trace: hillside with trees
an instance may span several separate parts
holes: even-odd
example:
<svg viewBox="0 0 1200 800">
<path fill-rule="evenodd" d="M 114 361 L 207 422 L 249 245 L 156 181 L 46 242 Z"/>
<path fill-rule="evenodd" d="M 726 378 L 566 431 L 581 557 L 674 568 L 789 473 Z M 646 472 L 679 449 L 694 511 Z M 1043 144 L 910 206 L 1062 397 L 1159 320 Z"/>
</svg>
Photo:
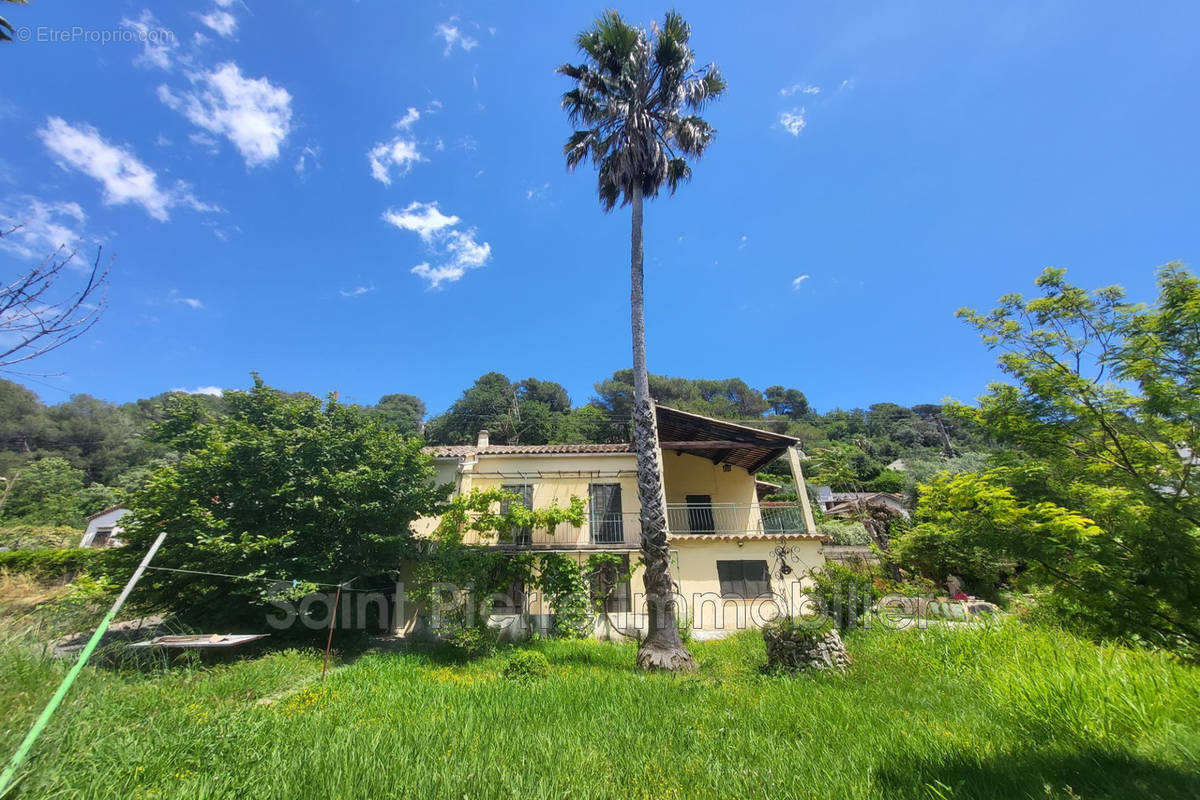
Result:
<svg viewBox="0 0 1200 800">
<path fill-rule="evenodd" d="M 7 492 L 0 510 L 0 528 L 43 526 L 81 530 L 86 516 L 114 504 L 144 481 L 154 467 L 174 457 L 166 439 L 150 435 L 153 428 L 164 421 L 171 392 L 118 405 L 83 393 L 55 405 L 44 404 L 33 391 L 15 382 L 0 380 L 0 492 Z M 978 429 L 968 421 L 943 414 L 941 406 L 877 403 L 864 408 L 816 411 L 801 389 L 779 385 L 758 389 L 739 378 L 699 379 L 650 375 L 650 394 L 660 404 L 799 437 L 815 480 L 846 489 L 904 490 L 915 474 L 923 479 L 948 466 L 973 458 L 985 445 Z M 515 380 L 495 371 L 481 376 L 443 413 L 428 417 L 424 401 L 414 394 L 389 393 L 373 405 L 346 406 L 402 435 L 421 438 L 431 444 L 469 444 L 485 427 L 496 444 L 603 443 L 629 441 L 633 391 L 631 370 L 620 370 L 596 383 L 594 395 L 578 405 L 559 382 L 531 377 Z M 221 396 L 191 395 L 196 405 L 217 418 L 229 413 L 228 404 Z M 790 491 L 790 475 L 785 463 L 766 468 Z M 887 468 L 897 459 L 903 460 L 909 477 Z M 9 535 L 0 546 L 18 544 Z"/>
</svg>

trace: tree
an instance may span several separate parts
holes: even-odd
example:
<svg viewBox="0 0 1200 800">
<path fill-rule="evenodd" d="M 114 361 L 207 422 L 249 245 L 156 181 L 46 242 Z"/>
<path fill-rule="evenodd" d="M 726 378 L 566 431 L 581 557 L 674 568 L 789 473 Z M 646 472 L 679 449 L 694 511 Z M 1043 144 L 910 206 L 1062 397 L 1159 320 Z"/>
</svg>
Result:
<svg viewBox="0 0 1200 800">
<path fill-rule="evenodd" d="M 7 478 L 11 486 L 0 512 L 0 518 L 8 525 L 68 526 L 83 529 L 86 516 L 114 504 L 116 493 L 98 483 L 85 488 L 84 473 L 62 458 L 50 457 L 34 461 L 21 468 L 19 472 Z"/>
<path fill-rule="evenodd" d="M 153 571 L 144 577 L 137 594 L 146 606 L 173 611 L 180 619 L 212 629 L 260 631 L 272 592 L 271 579 L 297 580 L 297 593 L 315 592 L 316 586 L 392 574 L 413 551 L 410 524 L 419 517 L 438 513 L 445 492 L 434 485 L 434 472 L 417 438 L 405 438 L 356 408 L 306 395 L 288 395 L 267 386 L 257 376 L 250 391 L 225 393 L 229 415 L 213 418 L 193 396 L 175 396 L 168 401 L 167 419 L 155 428 L 156 437 L 180 454 L 178 461 L 161 465 L 130 500 L 131 520 L 123 534 L 129 545 L 113 557 L 130 570 L 161 531 L 168 532 L 166 543 L 155 560 L 155 566 L 239 576 L 228 578 L 182 572 Z"/>
<path fill-rule="evenodd" d="M 938 518 L 938 524 L 989 533 L 988 541 L 1013 558 L 1035 566 L 1075 619 L 1094 632 L 1200 650 L 1200 414 L 1200 281 L 1176 263 L 1160 269 L 1158 303 L 1149 308 L 1127 302 L 1120 286 L 1089 292 L 1066 282 L 1063 270 L 1048 269 L 1036 280 L 1042 294 L 1030 300 L 1011 293 L 988 315 L 964 308 L 959 315 L 981 331 L 988 347 L 1000 350 L 999 365 L 1015 382 L 993 385 L 976 408 L 953 409 L 1011 449 L 996 459 L 1003 472 L 986 472 L 972 481 L 962 476 L 940 488 L 953 515 Z M 1067 534 L 1039 536 L 1037 526 L 1019 523 L 1055 509 L 1087 519 L 1088 525 Z M 993 491 L 998 484 L 1011 492 L 1011 498 Z"/>
<path fill-rule="evenodd" d="M 408 394 L 388 394 L 381 397 L 378 403 L 372 409 L 372 413 L 385 425 L 404 435 L 418 435 L 421 431 L 426 410 L 424 402 L 418 397 Z"/>
<path fill-rule="evenodd" d="M 90 269 L 85 270 L 82 284 L 73 287 L 69 285 L 67 269 L 73 265 L 75 253 L 60 248 L 31 269 L 0 289 L 0 370 L 12 372 L 12 368 L 53 351 L 84 335 L 99 319 L 105 307 L 105 292 L 108 281 L 108 270 L 100 267 L 100 250 Z M 6 231 L 0 231 L 0 239 L 10 236 L 21 227 L 17 226 Z"/>
<path fill-rule="evenodd" d="M 0 379 L 0 475 L 11 476 L 31 455 L 40 444 L 50 438 L 55 426 L 35 393 L 16 383 Z"/>
<path fill-rule="evenodd" d="M 690 28 L 678 13 L 668 12 L 661 27 L 653 24 L 651 32 L 627 24 L 616 11 L 609 11 L 575 39 L 586 60 L 580 65 L 563 64 L 558 71 L 576 83 L 563 97 L 562 105 L 577 128 L 563 148 L 570 169 L 589 159 L 598 167 L 598 193 L 605 212 L 619 204 L 632 206 L 631 255 L 631 301 L 634 395 L 634 437 L 637 453 L 642 542 L 649 631 L 636 656 L 640 668 L 694 669 L 695 660 L 682 644 L 676 625 L 655 417 L 651 401 L 645 351 L 642 235 L 644 198 L 656 196 L 665 185 L 672 193 L 692 175 L 688 160 L 700 157 L 716 135 L 714 129 L 696 113 L 726 91 L 726 83 L 715 65 L 694 69 L 694 54 L 689 46 Z"/>
<path fill-rule="evenodd" d="M 804 393 L 796 389 L 786 388 L 780 385 L 769 386 L 765 391 L 766 400 L 771 411 L 776 415 L 789 417 L 793 419 L 799 419 L 808 416 L 811 411 L 808 401 Z"/>
<path fill-rule="evenodd" d="M 555 436 L 555 442 L 567 444 L 590 443 L 617 443 L 629 441 L 629 424 L 613 419 L 602 409 L 594 405 L 587 405 L 573 409 L 561 418 Z"/>
<path fill-rule="evenodd" d="M 430 421 L 427 430 L 428 439 L 435 444 L 474 444 L 481 428 L 488 430 L 492 444 L 546 444 L 552 442 L 558 422 L 570 409 L 570 400 L 564 387 L 557 383 L 529 378 L 515 384 L 501 373 L 491 372 L 480 377 L 451 407 L 446 413 Z"/>
<path fill-rule="evenodd" d="M 132 465 L 147 460 L 139 450 L 144 449 L 144 443 L 135 427 L 135 422 L 123 408 L 86 394 L 75 394 L 68 401 L 49 407 L 48 414 L 57 429 L 52 443 L 56 450 L 86 472 L 90 480 L 111 482 Z"/>
</svg>

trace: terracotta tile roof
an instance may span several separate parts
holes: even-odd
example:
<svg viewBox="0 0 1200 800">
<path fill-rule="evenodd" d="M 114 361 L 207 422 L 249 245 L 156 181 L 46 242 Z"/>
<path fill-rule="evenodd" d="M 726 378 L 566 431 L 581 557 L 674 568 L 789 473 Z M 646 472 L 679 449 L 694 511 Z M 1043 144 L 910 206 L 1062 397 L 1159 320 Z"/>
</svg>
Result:
<svg viewBox="0 0 1200 800">
<path fill-rule="evenodd" d="M 828 541 L 830 537 L 817 533 L 812 534 L 800 532 L 790 533 L 760 533 L 756 532 L 736 533 L 678 533 L 668 532 L 668 539 L 674 541 L 707 541 L 768 540 L 784 539 L 789 540 L 801 539 L 805 540 Z"/>
<path fill-rule="evenodd" d="M 630 442 L 613 444 L 563 444 L 541 445 L 493 445 L 483 448 L 473 445 L 455 445 L 426 447 L 423 451 L 437 458 L 464 458 L 479 455 L 516 455 L 634 453 L 633 446 Z"/>
</svg>

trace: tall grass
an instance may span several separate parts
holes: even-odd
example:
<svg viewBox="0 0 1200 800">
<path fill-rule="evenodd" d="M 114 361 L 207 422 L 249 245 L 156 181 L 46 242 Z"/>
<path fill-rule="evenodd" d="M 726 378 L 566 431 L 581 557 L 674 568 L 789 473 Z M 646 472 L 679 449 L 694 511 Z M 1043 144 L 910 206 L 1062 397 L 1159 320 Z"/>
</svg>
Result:
<svg viewBox="0 0 1200 800">
<path fill-rule="evenodd" d="M 1132 798 L 1196 797 L 1200 779 L 1200 673 L 1160 655 L 1094 646 L 1068 635 L 1007 625 L 981 630 L 860 631 L 848 637 L 855 665 L 847 675 L 764 675 L 763 641 L 755 632 L 694 646 L 701 670 L 689 676 L 649 675 L 634 672 L 632 647 L 590 642 L 535 642 L 552 666 L 546 678 L 516 682 L 501 677 L 506 654 L 463 664 L 440 652 L 367 655 L 319 680 L 319 655 L 288 651 L 221 667 L 139 674 L 89 670 L 44 737 L 22 787 L 23 796 L 67 798 L 514 798 Z M 9 753 L 66 667 L 16 648 L 0 654 L 1 747 Z"/>
</svg>

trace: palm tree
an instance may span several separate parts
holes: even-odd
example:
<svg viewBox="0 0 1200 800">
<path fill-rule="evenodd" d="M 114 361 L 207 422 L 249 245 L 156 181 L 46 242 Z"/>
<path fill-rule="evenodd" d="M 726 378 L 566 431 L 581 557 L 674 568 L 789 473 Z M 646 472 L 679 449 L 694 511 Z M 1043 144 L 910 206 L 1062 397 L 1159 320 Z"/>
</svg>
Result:
<svg viewBox="0 0 1200 800">
<path fill-rule="evenodd" d="M 4 17 L 0 17 L 0 41 L 12 41 L 11 34 L 15 33 L 15 29 Z M 15 4 L 27 4 L 27 0 L 8 0 L 6 1 Z"/>
<path fill-rule="evenodd" d="M 715 137 L 715 130 L 696 113 L 726 90 L 726 83 L 714 64 L 697 70 L 689 44 L 690 28 L 678 13 L 668 12 L 661 27 L 654 23 L 650 31 L 626 24 L 616 11 L 608 11 L 575 39 L 586 60 L 582 65 L 562 65 L 558 71 L 575 81 L 575 87 L 563 95 L 562 104 L 576 129 L 563 149 L 570 170 L 589 158 L 598 167 L 598 194 L 606 213 L 619 204 L 632 206 L 631 259 L 631 302 L 634 391 L 634 437 L 637 456 L 642 546 L 649 629 L 637 652 L 639 668 L 677 670 L 694 668 L 696 663 L 681 641 L 676 624 L 656 423 L 649 393 L 644 331 L 642 226 L 644 198 L 654 198 L 665 185 L 672 193 L 692 174 L 687 159 L 699 157 Z"/>
</svg>

